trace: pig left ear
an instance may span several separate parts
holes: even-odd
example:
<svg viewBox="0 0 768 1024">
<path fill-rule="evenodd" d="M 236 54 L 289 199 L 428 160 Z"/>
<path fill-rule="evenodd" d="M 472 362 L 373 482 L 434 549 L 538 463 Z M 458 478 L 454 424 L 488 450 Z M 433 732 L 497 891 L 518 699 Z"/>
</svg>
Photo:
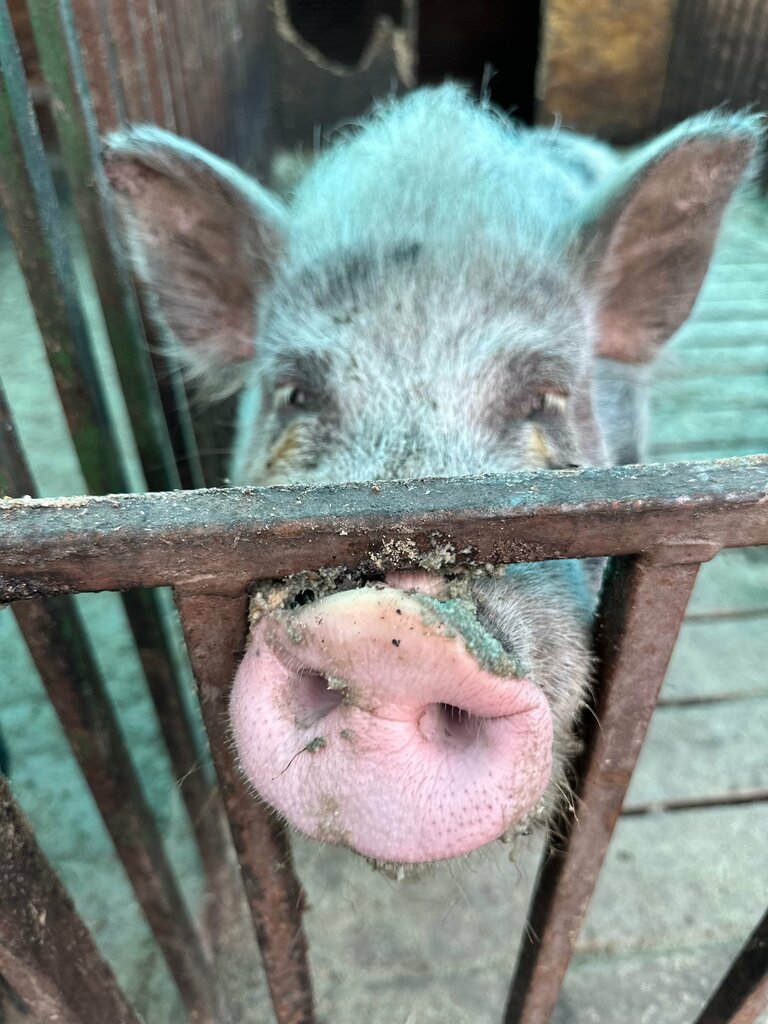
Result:
<svg viewBox="0 0 768 1024">
<path fill-rule="evenodd" d="M 760 116 L 706 114 L 688 120 L 643 149 L 624 166 L 619 182 L 613 181 L 582 215 L 579 245 L 584 254 L 588 286 L 598 295 L 599 355 L 631 363 L 647 363 L 688 317 L 707 271 L 724 212 L 731 197 L 753 168 L 761 136 Z"/>
<path fill-rule="evenodd" d="M 117 201 L 118 214 L 134 269 L 147 297 L 150 311 L 165 335 L 178 349 L 193 373 L 232 365 L 252 357 L 256 334 L 259 296 L 272 281 L 274 265 L 281 251 L 286 211 L 280 202 L 238 169 L 197 146 L 158 128 L 142 126 L 111 134 L 104 143 L 103 164 Z"/>
</svg>

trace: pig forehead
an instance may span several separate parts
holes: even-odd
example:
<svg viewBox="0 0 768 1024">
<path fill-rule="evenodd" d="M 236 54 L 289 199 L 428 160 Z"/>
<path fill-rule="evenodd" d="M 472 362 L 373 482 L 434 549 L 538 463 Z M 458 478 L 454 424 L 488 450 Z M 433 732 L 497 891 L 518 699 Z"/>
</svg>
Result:
<svg viewBox="0 0 768 1024">
<path fill-rule="evenodd" d="M 593 314 L 591 302 L 579 286 L 578 277 L 569 267 L 490 251 L 475 259 L 432 253 L 423 244 L 406 239 L 384 249 L 356 248 L 321 255 L 307 263 L 283 272 L 272 296 L 262 349 L 264 355 L 321 353 L 330 361 L 386 359 L 406 360 L 402 365 L 430 367 L 449 358 L 475 366 L 494 358 L 537 353 L 578 369 L 590 351 Z"/>
</svg>

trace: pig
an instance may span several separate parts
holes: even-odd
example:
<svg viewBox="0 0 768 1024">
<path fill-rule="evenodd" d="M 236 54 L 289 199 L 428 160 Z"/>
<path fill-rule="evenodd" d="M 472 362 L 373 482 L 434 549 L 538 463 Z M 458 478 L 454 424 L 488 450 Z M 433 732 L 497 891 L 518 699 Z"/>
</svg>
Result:
<svg viewBox="0 0 768 1024">
<path fill-rule="evenodd" d="M 241 390 L 231 476 L 234 485 L 322 484 L 616 465 L 641 460 L 646 375 L 655 355 L 687 318 L 705 276 L 726 206 L 754 169 L 762 126 L 756 115 L 711 113 L 694 117 L 621 160 L 605 145 L 562 129 L 524 129 L 452 83 L 377 105 L 369 118 L 336 134 L 286 203 L 226 162 L 160 129 L 138 126 L 110 136 L 103 158 L 132 264 L 160 330 L 194 375 L 224 392 Z M 569 561 L 511 565 L 493 573 L 453 571 L 448 558 L 363 579 L 329 577 L 330 585 L 288 586 L 275 598 L 262 589 L 248 649 L 232 687 L 231 726 L 242 769 L 261 797 L 306 836 L 349 847 L 382 865 L 415 865 L 452 858 L 550 819 L 567 788 L 577 718 L 589 691 L 593 660 L 589 641 L 600 577 L 593 564 Z"/>
</svg>

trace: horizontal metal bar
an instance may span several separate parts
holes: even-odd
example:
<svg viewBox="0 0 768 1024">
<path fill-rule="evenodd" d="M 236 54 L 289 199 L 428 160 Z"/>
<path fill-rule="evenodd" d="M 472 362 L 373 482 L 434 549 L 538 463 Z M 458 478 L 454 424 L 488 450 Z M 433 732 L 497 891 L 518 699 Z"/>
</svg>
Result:
<svg viewBox="0 0 768 1024">
<path fill-rule="evenodd" d="M 573 806 L 564 809 L 552 829 L 553 838 L 542 862 L 505 1015 L 505 1024 L 539 1024 L 551 1018 L 621 807 L 638 756 L 698 570 L 698 564 L 657 564 L 645 555 L 613 560 L 603 588 L 596 644 L 600 665 L 593 715 L 583 717 L 584 752 L 575 769 Z"/>
<path fill-rule="evenodd" d="M 693 707 L 755 699 L 764 699 L 768 694 L 764 688 L 752 687 L 748 689 L 728 691 L 722 693 L 707 695 L 697 695 L 674 697 L 660 697 L 657 706 L 666 708 L 675 707 Z"/>
<path fill-rule="evenodd" d="M 750 608 L 716 609 L 688 613 L 686 617 L 687 622 L 734 620 L 753 618 L 768 618 L 768 604 L 760 607 Z"/>
<path fill-rule="evenodd" d="M 768 801 L 768 788 L 753 788 L 696 798 L 653 801 L 627 805 L 622 810 L 622 816 L 639 816 L 651 814 L 723 807 Z"/>
<path fill-rule="evenodd" d="M 717 462 L 620 467 L 559 472 L 548 471 L 473 478 L 402 481 L 337 486 L 224 489 L 86 498 L 0 501 L 0 593 L 11 599 L 76 591 L 120 590 L 144 586 L 183 586 L 202 591 L 236 594 L 257 578 L 282 577 L 301 570 L 343 565 L 378 573 L 385 567 L 418 563 L 420 557 L 443 558 L 446 565 L 474 562 L 504 563 L 636 553 L 674 545 L 674 561 L 705 561 L 721 546 L 768 544 L 768 456 L 758 456 Z"/>
<path fill-rule="evenodd" d="M 759 1016 L 768 1009 L 768 911 L 758 924 L 694 1024 L 755 1024 Z"/>
<path fill-rule="evenodd" d="M 315 1024 L 307 945 L 301 917 L 306 904 L 301 884 L 295 872 L 287 829 L 251 791 L 237 765 L 229 731 L 228 703 L 231 681 L 245 646 L 247 625 L 247 597 L 243 594 L 234 598 L 176 591 L 175 595 L 196 680 L 203 715 L 225 803 L 250 910 L 263 959 L 277 1024 Z"/>
<path fill-rule="evenodd" d="M 110 968 L 102 958 L 92 938 L 65 889 L 37 844 L 31 828 L 13 799 L 7 782 L 0 774 L 0 972 L 31 1011 L 36 1021 L 65 1024 L 141 1024 L 120 989 Z"/>
</svg>

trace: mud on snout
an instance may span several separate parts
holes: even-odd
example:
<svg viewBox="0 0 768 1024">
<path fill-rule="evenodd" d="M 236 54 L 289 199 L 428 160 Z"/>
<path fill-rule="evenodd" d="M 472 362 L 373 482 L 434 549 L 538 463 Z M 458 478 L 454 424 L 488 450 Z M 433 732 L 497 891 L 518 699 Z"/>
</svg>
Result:
<svg viewBox="0 0 768 1024">
<path fill-rule="evenodd" d="M 378 862 L 417 864 L 458 856 L 492 841 L 541 812 L 541 801 L 552 771 L 553 724 L 549 703 L 542 690 L 526 677 L 526 666 L 482 626 L 468 591 L 421 571 L 389 574 L 383 580 L 320 596 L 291 589 L 258 595 L 248 650 L 235 678 L 231 703 L 232 729 L 242 768 L 260 795 L 300 831 L 315 839 L 346 846 Z"/>
</svg>

